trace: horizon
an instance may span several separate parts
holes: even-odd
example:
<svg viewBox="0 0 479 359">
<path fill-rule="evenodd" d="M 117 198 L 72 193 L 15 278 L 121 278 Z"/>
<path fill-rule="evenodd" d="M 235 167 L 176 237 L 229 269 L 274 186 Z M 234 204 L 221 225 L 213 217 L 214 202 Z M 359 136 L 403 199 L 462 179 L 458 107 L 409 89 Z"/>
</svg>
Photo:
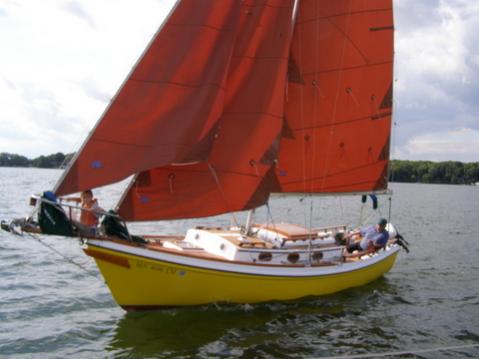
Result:
<svg viewBox="0 0 479 359">
<path fill-rule="evenodd" d="M 471 163 L 479 163 L 479 159 L 478 159 L 474 161 L 470 161 L 450 160 L 452 159 L 446 160 L 432 160 L 418 159 L 412 160 L 408 159 L 390 158 L 389 161 L 400 161 L 423 162 L 432 162 L 436 163 L 449 162 L 459 162 L 464 164 Z M 75 154 L 75 152 L 76 151 L 67 153 L 60 151 L 55 152 L 47 154 L 40 154 L 33 157 L 30 157 L 26 155 L 20 153 L 16 153 L 4 151 L 0 151 L 0 154 L 18 155 L 26 158 L 29 160 L 33 160 L 42 156 L 47 157 L 55 155 L 59 153 L 66 156 Z"/>
<path fill-rule="evenodd" d="M 140 4 L 120 3 L 109 0 L 99 3 L 86 4 L 75 1 L 46 0 L 40 3 L 30 0 L 19 3 L 7 0 L 0 8 L 0 43 L 5 50 L 0 59 L 0 104 L 4 110 L 0 116 L 0 152 L 21 153 L 29 159 L 58 152 L 66 153 L 75 152 L 96 122 L 172 6 L 174 0 L 146 0 Z M 479 48 L 473 36 L 479 29 L 479 4 L 460 0 L 429 0 L 418 3 L 413 0 L 399 0 L 394 2 L 396 37 L 395 80 L 393 130 L 391 145 L 391 158 L 400 160 L 447 161 L 474 162 L 479 160 L 479 105 L 476 101 L 479 76 Z M 115 6 L 115 18 L 110 12 Z"/>
</svg>

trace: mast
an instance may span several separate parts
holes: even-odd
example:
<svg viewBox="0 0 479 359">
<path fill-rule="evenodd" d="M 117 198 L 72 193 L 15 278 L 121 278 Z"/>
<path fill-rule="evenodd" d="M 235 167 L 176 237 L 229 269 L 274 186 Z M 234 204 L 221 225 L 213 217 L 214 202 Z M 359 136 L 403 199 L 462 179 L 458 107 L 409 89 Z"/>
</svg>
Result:
<svg viewBox="0 0 479 359">
<path fill-rule="evenodd" d="M 248 213 L 245 225 L 245 233 L 247 236 L 250 235 L 251 231 L 251 227 L 252 227 L 255 210 L 256 209 L 252 209 L 248 211 Z"/>
</svg>

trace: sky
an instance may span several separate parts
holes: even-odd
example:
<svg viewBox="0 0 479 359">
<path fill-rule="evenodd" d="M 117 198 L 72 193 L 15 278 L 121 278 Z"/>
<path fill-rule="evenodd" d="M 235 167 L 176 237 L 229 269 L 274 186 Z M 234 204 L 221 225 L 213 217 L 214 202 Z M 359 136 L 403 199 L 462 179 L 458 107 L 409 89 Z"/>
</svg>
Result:
<svg viewBox="0 0 479 359">
<path fill-rule="evenodd" d="M 175 0 L 0 0 L 0 152 L 18 153 L 31 158 L 58 152 L 72 152 L 77 150 L 173 5 Z M 415 160 L 457 160 L 466 162 L 479 161 L 479 40 L 479 1 L 467 0 L 394 0 L 396 39 L 394 113 L 394 127 L 392 145 L 392 158 Z"/>
</svg>

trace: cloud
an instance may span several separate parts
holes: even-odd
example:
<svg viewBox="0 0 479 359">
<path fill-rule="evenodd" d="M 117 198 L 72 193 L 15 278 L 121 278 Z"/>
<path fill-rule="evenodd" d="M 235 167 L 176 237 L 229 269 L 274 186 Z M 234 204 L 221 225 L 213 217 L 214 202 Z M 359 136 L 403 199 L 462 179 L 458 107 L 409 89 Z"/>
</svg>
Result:
<svg viewBox="0 0 479 359">
<path fill-rule="evenodd" d="M 72 0 L 64 4 L 63 7 L 65 10 L 76 16 L 87 23 L 88 24 L 93 27 L 95 27 L 95 24 L 93 19 L 87 12 L 80 2 Z"/>
<path fill-rule="evenodd" d="M 0 143 L 0 152 L 14 152 L 31 157 L 60 151 L 65 152 L 75 151 L 91 129 L 159 26 L 173 4 L 173 0 L 164 1 L 144 0 L 139 4 L 126 0 L 104 0 L 100 2 L 87 2 L 56 0 L 26 0 L 18 1 L 6 0 L 0 7 L 6 15 L 0 19 L 0 47 L 2 51 L 0 58 Z"/>
<path fill-rule="evenodd" d="M 478 161 L 479 157 L 479 131 L 469 128 L 458 128 L 453 130 L 445 132 L 439 132 L 415 136 L 409 140 L 406 146 L 404 146 L 402 155 L 410 159 L 414 159 L 418 160 L 423 159 L 446 160 Z"/>
<path fill-rule="evenodd" d="M 405 0 L 396 2 L 396 25 L 397 29 L 396 54 L 396 103 L 395 120 L 398 124 L 395 135 L 398 156 L 405 158 L 426 156 L 422 159 L 433 159 L 446 158 L 449 154 L 458 158 L 470 159 L 474 155 L 466 155 L 467 150 L 472 151 L 471 147 L 459 145 L 459 141 L 446 144 L 443 136 L 458 128 L 468 128 L 472 131 L 479 130 L 479 106 L 477 94 L 479 90 L 479 46 L 475 38 L 479 30 L 479 3 L 461 0 L 439 1 L 417 1 Z M 424 147 L 433 144 L 435 149 L 426 152 Z M 439 148 L 446 152 L 441 154 Z"/>
<path fill-rule="evenodd" d="M 94 99 L 102 103 L 106 103 L 110 101 L 112 94 L 108 91 L 100 88 L 102 87 L 98 85 L 94 79 L 89 78 L 85 78 L 79 82 L 80 87 L 82 88 L 86 95 L 93 99 Z"/>
<path fill-rule="evenodd" d="M 174 3 L 174 0 L 145 0 L 134 3 L 128 0 L 108 0 L 84 2 L 77 0 L 3 0 L 0 5 L 0 109 L 0 151 L 16 152 L 31 156 L 59 151 L 73 151 L 95 123 Z M 450 156 L 467 161 L 477 155 L 475 138 L 479 127 L 479 55 L 479 2 L 467 0 L 394 0 L 396 34 L 395 131 L 393 138 L 393 153 L 396 158 L 441 159 Z M 452 144 L 445 144 L 446 139 L 453 139 Z"/>
</svg>

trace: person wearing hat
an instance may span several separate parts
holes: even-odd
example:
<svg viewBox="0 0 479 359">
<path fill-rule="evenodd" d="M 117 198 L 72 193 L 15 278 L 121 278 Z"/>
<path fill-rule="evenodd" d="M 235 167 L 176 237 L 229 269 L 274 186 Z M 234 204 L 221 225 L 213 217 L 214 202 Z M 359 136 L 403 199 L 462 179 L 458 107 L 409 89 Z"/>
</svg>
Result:
<svg viewBox="0 0 479 359">
<path fill-rule="evenodd" d="M 387 230 L 386 231 L 387 219 L 381 218 L 376 225 L 360 229 L 359 233 L 361 237 L 361 240 L 348 245 L 346 248 L 348 253 L 352 253 L 357 250 L 361 255 L 365 252 L 371 252 L 383 248 L 386 244 L 389 238 L 389 234 Z"/>
</svg>

